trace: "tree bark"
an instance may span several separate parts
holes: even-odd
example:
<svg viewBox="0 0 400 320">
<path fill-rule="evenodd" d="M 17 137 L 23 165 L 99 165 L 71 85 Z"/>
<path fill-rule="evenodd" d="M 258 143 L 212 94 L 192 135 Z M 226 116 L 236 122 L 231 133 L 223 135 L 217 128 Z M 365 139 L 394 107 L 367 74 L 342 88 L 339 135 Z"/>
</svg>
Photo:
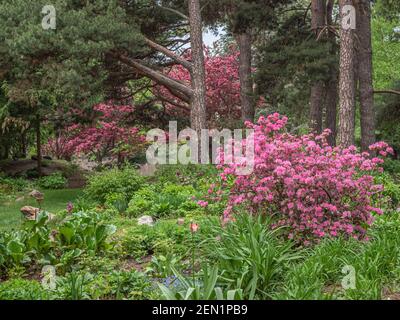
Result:
<svg viewBox="0 0 400 320">
<path fill-rule="evenodd" d="M 37 172 L 39 177 L 43 176 L 42 175 L 42 155 L 41 136 L 41 125 L 40 116 L 38 115 L 37 114 L 35 123 L 36 127 L 36 139 L 37 159 Z"/>
<path fill-rule="evenodd" d="M 369 151 L 368 147 L 375 142 L 375 125 L 374 102 L 373 93 L 374 95 L 372 69 L 373 71 L 372 58 L 371 27 L 371 8 L 370 1 L 366 0 L 359 0 L 357 8 L 357 35 L 359 40 L 358 53 L 358 70 L 359 90 L 360 104 L 361 126 L 361 145 L 362 151 Z"/>
<path fill-rule="evenodd" d="M 203 47 L 202 27 L 201 10 L 199 0 L 188 0 L 189 8 L 189 18 L 191 42 L 192 60 L 193 69 L 191 73 L 191 79 L 193 94 L 190 101 L 191 107 L 191 126 L 200 136 L 201 130 L 206 128 L 206 103 L 205 99 L 206 95 L 205 78 L 205 67 Z"/>
<path fill-rule="evenodd" d="M 322 129 L 322 115 L 323 103 L 323 99 L 325 95 L 325 89 L 324 82 L 319 80 L 313 84 L 311 88 L 310 101 L 310 123 L 309 125 L 312 132 L 317 134 L 321 133 Z"/>
<path fill-rule="evenodd" d="M 352 0 L 339 0 L 339 5 L 341 21 L 340 26 L 340 57 L 339 94 L 339 117 L 338 140 L 339 145 L 346 147 L 353 145 L 355 141 L 354 134 L 355 125 L 354 121 L 355 113 L 355 91 L 354 68 L 354 29 L 350 28 L 345 28 L 341 22 L 346 18 L 346 14 L 343 14 L 343 9 L 345 5 L 353 5 Z"/>
<path fill-rule="evenodd" d="M 310 123 L 309 125 L 312 132 L 317 133 L 321 133 L 322 129 L 322 121 L 323 99 L 325 95 L 325 88 L 323 80 L 318 80 L 313 83 L 311 87 L 310 102 Z M 312 0 L 311 6 L 312 28 L 313 32 L 315 33 L 316 41 L 320 32 L 325 25 L 326 9 L 326 0 Z"/>
<path fill-rule="evenodd" d="M 332 132 L 328 138 L 328 142 L 331 146 L 335 146 L 336 144 L 337 128 L 336 130 L 337 124 L 337 113 L 338 91 L 338 75 L 336 69 L 331 71 L 331 78 L 326 84 L 326 108 L 325 123 L 325 127 Z"/>
<path fill-rule="evenodd" d="M 252 59 L 251 47 L 252 45 L 252 37 L 250 32 L 246 31 L 236 35 L 235 37 L 239 48 L 239 71 L 240 89 L 240 93 L 242 120 L 245 121 L 249 121 L 253 122 L 255 115 L 255 104 L 253 88 L 252 73 L 252 65 L 251 67 Z"/>
<path fill-rule="evenodd" d="M 25 159 L 27 156 L 27 130 L 24 129 L 21 134 L 21 158 Z"/>
<path fill-rule="evenodd" d="M 338 71 L 336 66 L 332 66 L 330 69 L 330 79 L 326 83 L 326 96 L 325 105 L 326 109 L 325 120 L 325 128 L 329 129 L 332 132 L 328 138 L 328 143 L 332 146 L 336 146 L 336 138 L 337 132 L 336 128 L 337 124 L 337 114 L 338 92 Z M 333 23 L 333 7 L 336 0 L 329 0 L 327 4 L 326 14 L 327 18 L 327 25 L 332 27 Z M 331 54 L 335 56 L 337 55 L 336 41 L 336 37 L 334 33 L 330 31 L 329 34 L 329 40 L 332 46 Z"/>
</svg>

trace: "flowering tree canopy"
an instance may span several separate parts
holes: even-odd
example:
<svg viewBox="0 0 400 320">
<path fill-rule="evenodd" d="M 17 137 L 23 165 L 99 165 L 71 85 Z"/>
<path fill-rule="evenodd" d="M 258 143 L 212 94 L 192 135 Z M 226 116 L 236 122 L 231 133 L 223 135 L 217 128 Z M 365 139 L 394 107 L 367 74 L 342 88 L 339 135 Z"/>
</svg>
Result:
<svg viewBox="0 0 400 320">
<path fill-rule="evenodd" d="M 53 149 L 57 142 L 62 143 L 63 153 L 70 155 L 74 153 L 82 153 L 95 156 L 96 160 L 101 162 L 104 157 L 111 157 L 121 161 L 127 156 L 135 153 L 145 141 L 145 137 L 139 133 L 139 129 L 130 124 L 132 114 L 135 109 L 131 106 L 122 106 L 107 104 L 98 104 L 93 107 L 93 111 L 100 116 L 95 118 L 91 125 L 73 124 L 66 129 L 63 135 L 56 140 L 50 140 L 46 146 L 49 150 Z"/>
<path fill-rule="evenodd" d="M 208 50 L 205 51 L 206 87 L 206 94 L 207 114 L 208 120 L 215 120 L 219 116 L 228 115 L 233 119 L 240 119 L 241 115 L 240 106 L 240 85 L 238 71 L 239 67 L 238 56 L 238 52 L 233 52 L 226 55 L 211 56 Z M 170 92 L 166 87 L 160 86 L 156 86 L 153 91 L 155 95 L 166 102 L 167 109 L 171 113 L 177 113 L 188 112 L 188 110 L 182 101 Z M 168 73 L 171 78 L 190 84 L 190 73 L 186 68 L 181 65 L 174 65 Z M 184 58 L 190 60 L 190 51 Z"/>
</svg>

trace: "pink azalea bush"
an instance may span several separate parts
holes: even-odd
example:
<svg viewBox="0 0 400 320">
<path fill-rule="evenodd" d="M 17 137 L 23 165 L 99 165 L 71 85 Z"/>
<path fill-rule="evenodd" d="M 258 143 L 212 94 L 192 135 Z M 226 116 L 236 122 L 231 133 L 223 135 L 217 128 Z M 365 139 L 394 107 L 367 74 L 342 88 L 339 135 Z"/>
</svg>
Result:
<svg viewBox="0 0 400 320">
<path fill-rule="evenodd" d="M 319 136 L 309 135 L 297 136 L 283 131 L 288 119 L 277 114 L 261 117 L 256 124 L 246 123 L 247 127 L 254 129 L 255 154 L 253 174 L 245 176 L 237 175 L 235 169 L 242 164 L 222 165 L 223 171 L 221 175 L 225 187 L 229 187 L 228 203 L 223 216 L 225 222 L 232 219 L 236 206 L 242 205 L 252 214 L 268 214 L 276 217 L 275 228 L 282 226 L 286 227 L 288 237 L 302 243 L 318 242 L 321 238 L 329 236 L 333 237 L 344 236 L 362 240 L 366 238 L 367 228 L 374 221 L 373 214 L 382 214 L 382 210 L 373 207 L 371 198 L 381 192 L 383 187 L 374 183 L 374 179 L 370 174 L 375 171 L 382 171 L 379 165 L 384 161 L 379 158 L 373 158 L 367 153 L 359 153 L 354 146 L 347 148 L 333 147 L 329 146 L 326 139 L 329 134 L 329 129 Z M 394 151 L 385 143 L 380 142 L 370 147 L 383 156 Z"/>
</svg>

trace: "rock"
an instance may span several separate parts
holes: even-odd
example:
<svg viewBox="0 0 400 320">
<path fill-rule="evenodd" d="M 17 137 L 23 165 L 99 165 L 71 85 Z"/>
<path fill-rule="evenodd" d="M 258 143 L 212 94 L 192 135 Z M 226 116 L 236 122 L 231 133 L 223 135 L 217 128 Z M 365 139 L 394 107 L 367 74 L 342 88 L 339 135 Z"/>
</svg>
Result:
<svg viewBox="0 0 400 320">
<path fill-rule="evenodd" d="M 53 242 L 57 241 L 56 240 L 56 238 L 59 233 L 57 230 L 52 230 L 49 236 L 49 239 Z"/>
<path fill-rule="evenodd" d="M 145 165 L 141 165 L 139 169 L 139 174 L 143 176 L 153 176 L 156 170 L 156 166 L 155 165 L 147 164 L 143 164 Z"/>
<path fill-rule="evenodd" d="M 183 225 L 185 221 L 184 218 L 178 218 L 177 223 L 179 225 Z"/>
<path fill-rule="evenodd" d="M 150 216 L 143 216 L 139 218 L 138 219 L 138 225 L 145 225 L 152 226 L 154 225 L 154 221 L 152 217 Z"/>
<path fill-rule="evenodd" d="M 26 219 L 31 220 L 35 220 L 36 217 L 39 212 L 39 208 L 37 208 L 29 206 L 25 206 L 20 209 L 21 213 L 25 216 Z"/>
<path fill-rule="evenodd" d="M 20 197 L 15 200 L 16 202 L 20 202 L 24 201 L 25 198 L 23 196 L 21 197 Z"/>
<path fill-rule="evenodd" d="M 36 190 L 33 190 L 33 191 L 29 193 L 29 197 L 30 196 L 34 198 L 38 201 L 43 201 L 44 199 L 44 194 Z"/>
</svg>

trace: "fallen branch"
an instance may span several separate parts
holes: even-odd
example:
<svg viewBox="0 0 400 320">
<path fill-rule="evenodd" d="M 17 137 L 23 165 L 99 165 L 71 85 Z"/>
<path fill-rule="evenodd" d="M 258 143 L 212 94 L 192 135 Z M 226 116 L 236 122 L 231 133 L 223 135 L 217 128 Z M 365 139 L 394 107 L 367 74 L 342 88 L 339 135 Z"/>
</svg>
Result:
<svg viewBox="0 0 400 320">
<path fill-rule="evenodd" d="M 391 94 L 400 95 L 400 91 L 392 90 L 376 90 L 375 89 L 374 94 Z"/>
</svg>

